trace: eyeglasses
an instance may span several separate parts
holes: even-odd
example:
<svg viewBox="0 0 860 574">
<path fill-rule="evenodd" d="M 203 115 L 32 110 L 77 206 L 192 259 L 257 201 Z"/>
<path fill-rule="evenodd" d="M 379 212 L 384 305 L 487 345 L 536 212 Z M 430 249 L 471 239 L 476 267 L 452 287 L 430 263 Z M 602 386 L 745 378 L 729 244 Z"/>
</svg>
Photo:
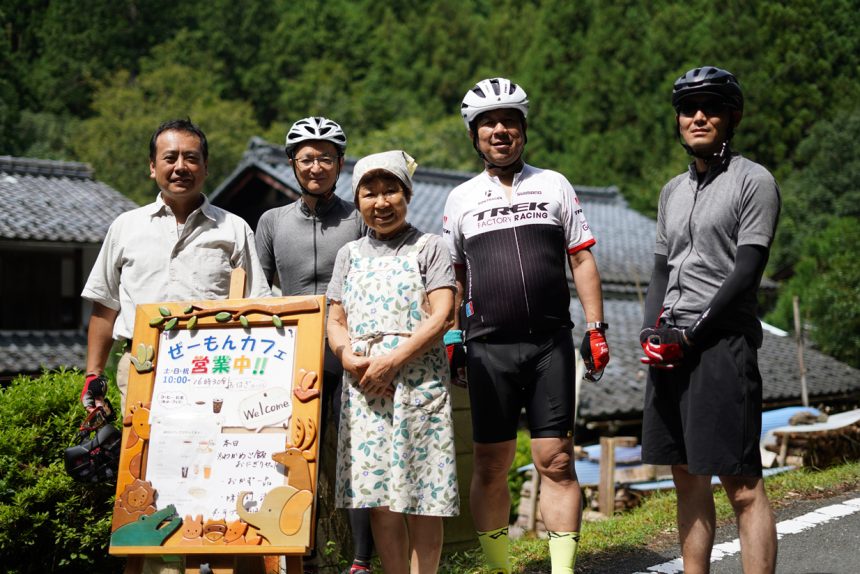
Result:
<svg viewBox="0 0 860 574">
<path fill-rule="evenodd" d="M 679 104 L 678 109 L 678 114 L 687 117 L 694 117 L 699 110 L 706 116 L 716 116 L 725 112 L 727 107 L 724 101 L 720 100 L 704 100 L 702 101 L 684 101 Z"/>
<path fill-rule="evenodd" d="M 308 157 L 298 158 L 295 160 L 302 168 L 307 169 L 311 168 L 316 162 L 322 169 L 330 169 L 335 165 L 336 158 L 326 155 L 322 155 L 317 157 Z"/>
</svg>

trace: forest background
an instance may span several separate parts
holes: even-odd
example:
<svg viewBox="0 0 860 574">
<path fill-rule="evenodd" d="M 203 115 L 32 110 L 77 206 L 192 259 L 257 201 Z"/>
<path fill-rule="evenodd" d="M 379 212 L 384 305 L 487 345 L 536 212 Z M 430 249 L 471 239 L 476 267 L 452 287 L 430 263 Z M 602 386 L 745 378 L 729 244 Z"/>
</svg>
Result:
<svg viewBox="0 0 860 574">
<path fill-rule="evenodd" d="M 860 97 L 860 2 L 855 0 L 665 1 L 475 0 L 331 0 L 323 3 L 300 0 L 0 0 L 0 154 L 89 162 L 98 178 L 142 204 L 152 200 L 157 190 L 148 177 L 148 139 L 162 119 L 190 116 L 209 135 L 211 191 L 235 166 L 252 135 L 280 143 L 289 125 L 301 116 L 324 115 L 340 122 L 348 134 L 350 156 L 396 147 L 408 150 L 424 166 L 475 171 L 481 169 L 457 111 L 464 92 L 482 77 L 505 76 L 524 86 L 530 98 L 528 162 L 563 172 L 576 185 L 617 185 L 632 207 L 654 217 L 659 190 L 670 177 L 684 170 L 688 159 L 677 142 L 670 98 L 672 82 L 690 67 L 716 64 L 737 74 L 746 95 L 745 113 L 733 147 L 774 171 L 783 193 L 782 219 L 767 273 L 782 282 L 778 298 L 766 320 L 791 331 L 791 296 L 799 295 L 808 332 L 820 349 L 860 368 Z"/>
</svg>

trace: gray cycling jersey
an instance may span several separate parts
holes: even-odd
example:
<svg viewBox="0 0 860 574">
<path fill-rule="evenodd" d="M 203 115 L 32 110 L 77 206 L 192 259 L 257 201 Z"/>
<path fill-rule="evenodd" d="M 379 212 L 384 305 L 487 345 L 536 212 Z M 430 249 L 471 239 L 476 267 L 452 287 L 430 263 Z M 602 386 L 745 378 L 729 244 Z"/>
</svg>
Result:
<svg viewBox="0 0 860 574">
<path fill-rule="evenodd" d="M 328 202 L 318 202 L 315 214 L 300 200 L 286 206 L 269 210 L 261 216 L 255 233 L 257 249 L 265 275 L 271 286 L 276 269 L 283 295 L 318 295 L 325 294 L 332 272 L 338 250 L 347 243 L 365 235 L 366 227 L 358 211 L 350 204 L 335 195 Z"/>
<path fill-rule="evenodd" d="M 699 182 L 693 163 L 688 172 L 675 177 L 661 191 L 659 206 L 655 254 L 668 256 L 669 280 L 663 306 L 662 320 L 683 327 L 691 325 L 705 309 L 734 268 L 738 245 L 758 245 L 769 248 L 774 236 L 780 208 L 779 190 L 775 180 L 766 168 L 734 153 L 727 163 L 713 169 Z M 739 297 L 715 325 L 721 328 L 750 335 L 756 340 L 761 340 L 761 329 L 757 314 L 757 287 Z"/>
</svg>

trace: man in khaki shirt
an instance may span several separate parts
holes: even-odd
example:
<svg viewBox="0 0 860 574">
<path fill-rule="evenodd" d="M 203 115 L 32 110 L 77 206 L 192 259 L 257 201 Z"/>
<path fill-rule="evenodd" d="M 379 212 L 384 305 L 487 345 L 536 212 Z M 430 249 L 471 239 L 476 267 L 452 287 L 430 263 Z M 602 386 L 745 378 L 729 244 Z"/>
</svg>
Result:
<svg viewBox="0 0 860 574">
<path fill-rule="evenodd" d="M 202 191 L 207 176 L 208 146 L 205 134 L 189 120 L 171 120 L 161 124 L 150 140 L 150 176 L 157 184 L 159 192 L 155 202 L 122 214 L 112 223 L 82 294 L 93 306 L 88 329 L 86 380 L 81 398 L 85 407 L 90 411 L 104 398 L 108 383 L 103 373 L 114 340 L 132 340 L 136 305 L 147 303 L 228 298 L 231 270 L 241 267 L 247 272 L 245 293 L 250 297 L 267 297 L 271 295 L 256 253 L 254 235 L 246 222 L 237 216 L 210 204 Z M 117 367 L 117 384 L 121 392 L 123 413 L 128 382 L 130 355 L 125 352 Z M 166 566 L 161 559 L 147 559 L 144 572 L 180 572 L 182 567 Z"/>
</svg>

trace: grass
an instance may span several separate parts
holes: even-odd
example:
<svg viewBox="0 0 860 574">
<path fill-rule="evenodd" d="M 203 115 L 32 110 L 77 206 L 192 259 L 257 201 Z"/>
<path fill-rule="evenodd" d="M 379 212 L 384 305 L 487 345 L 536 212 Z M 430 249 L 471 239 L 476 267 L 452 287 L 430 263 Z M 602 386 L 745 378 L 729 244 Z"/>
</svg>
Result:
<svg viewBox="0 0 860 574">
<path fill-rule="evenodd" d="M 662 547 L 676 542 L 675 511 L 676 498 L 674 491 L 656 493 L 646 498 L 640 507 L 604 520 L 584 523 L 577 564 L 607 560 L 613 555 L 649 548 Z M 766 488 L 774 508 L 786 506 L 799 499 L 823 498 L 860 487 L 860 460 L 821 470 L 802 469 L 765 478 Z M 535 574 L 549 571 L 549 555 L 546 541 L 532 538 L 525 538 L 511 542 L 511 554 L 514 566 L 513 572 L 520 574 Z M 480 553 L 478 549 L 444 555 L 439 572 L 445 574 L 480 574 L 484 572 Z M 716 508 L 718 523 L 733 522 L 732 510 L 720 487 L 716 487 Z"/>
</svg>

